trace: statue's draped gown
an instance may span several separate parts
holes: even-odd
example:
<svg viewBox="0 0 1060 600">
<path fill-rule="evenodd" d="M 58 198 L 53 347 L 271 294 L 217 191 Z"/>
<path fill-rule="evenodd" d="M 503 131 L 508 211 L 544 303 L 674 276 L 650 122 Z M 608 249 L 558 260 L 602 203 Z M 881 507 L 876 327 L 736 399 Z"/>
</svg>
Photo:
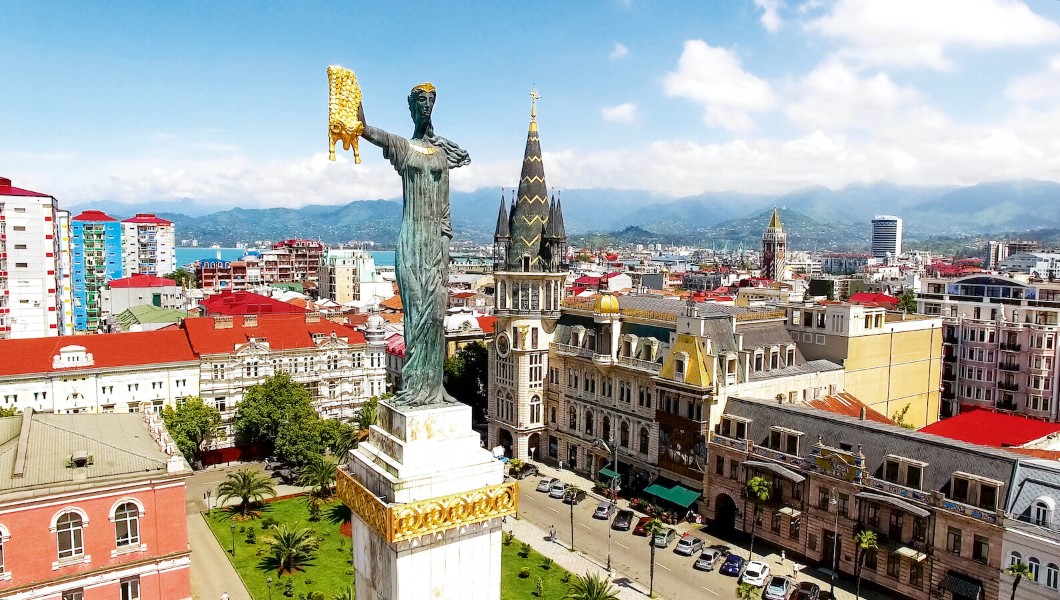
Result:
<svg viewBox="0 0 1060 600">
<path fill-rule="evenodd" d="M 445 353 L 444 320 L 447 303 L 447 287 L 449 256 L 449 241 L 452 236 L 449 200 L 449 163 L 445 150 L 421 139 L 410 140 L 372 127 L 371 136 L 402 178 L 404 205 L 396 252 L 396 273 L 404 314 L 405 361 L 402 373 L 402 388 L 393 404 L 417 406 L 455 401 L 443 389 L 443 370 Z"/>
</svg>

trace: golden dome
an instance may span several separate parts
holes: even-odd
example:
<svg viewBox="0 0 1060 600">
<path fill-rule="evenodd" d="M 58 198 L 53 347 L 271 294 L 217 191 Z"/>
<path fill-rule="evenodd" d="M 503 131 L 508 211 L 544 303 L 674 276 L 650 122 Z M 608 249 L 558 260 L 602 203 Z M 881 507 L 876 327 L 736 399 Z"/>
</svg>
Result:
<svg viewBox="0 0 1060 600">
<path fill-rule="evenodd" d="M 612 293 L 606 292 L 598 295 L 595 302 L 594 313 L 599 314 L 620 314 L 620 307 L 618 298 Z"/>
</svg>

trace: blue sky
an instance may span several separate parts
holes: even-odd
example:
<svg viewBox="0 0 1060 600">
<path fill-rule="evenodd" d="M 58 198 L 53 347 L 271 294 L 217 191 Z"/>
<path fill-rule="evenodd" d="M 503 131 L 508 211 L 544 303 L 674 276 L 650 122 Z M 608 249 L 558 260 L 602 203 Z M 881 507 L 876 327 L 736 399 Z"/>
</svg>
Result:
<svg viewBox="0 0 1060 600">
<path fill-rule="evenodd" d="M 439 86 L 435 128 L 470 151 L 473 165 L 454 173 L 454 188 L 515 186 L 527 125 L 530 87 L 540 89 L 539 117 L 549 185 L 562 188 L 617 187 L 677 196 L 729 189 L 777 194 L 809 185 L 832 186 L 883 180 L 904 184 L 969 184 L 996 179 L 1033 178 L 1060 180 L 1060 4 L 1051 0 L 742 0 L 679 2 L 603 0 L 596 2 L 324 2 L 7 3 L 3 6 L 4 32 L 0 40 L 0 174 L 71 204 L 107 199 L 141 203 L 187 198 L 217 206 L 290 206 L 398 196 L 401 183 L 373 147 L 363 148 L 364 164 L 326 161 L 327 64 L 340 64 L 358 72 L 369 123 L 396 132 L 411 132 L 405 97 L 411 85 L 427 79 Z"/>
</svg>

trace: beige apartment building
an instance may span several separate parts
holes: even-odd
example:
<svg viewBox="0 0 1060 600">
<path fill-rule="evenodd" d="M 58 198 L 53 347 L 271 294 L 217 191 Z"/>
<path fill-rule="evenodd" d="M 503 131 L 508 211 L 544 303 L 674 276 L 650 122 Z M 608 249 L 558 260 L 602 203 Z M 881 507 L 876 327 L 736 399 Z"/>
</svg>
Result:
<svg viewBox="0 0 1060 600">
<path fill-rule="evenodd" d="M 892 418 L 904 410 L 904 422 L 920 428 L 939 419 L 943 345 L 942 319 L 937 316 L 912 315 L 888 311 L 883 308 L 855 304 L 830 302 L 821 304 L 795 304 L 786 307 L 788 331 L 807 360 L 827 360 L 842 364 L 846 373 L 845 390 L 872 408 Z"/>
</svg>

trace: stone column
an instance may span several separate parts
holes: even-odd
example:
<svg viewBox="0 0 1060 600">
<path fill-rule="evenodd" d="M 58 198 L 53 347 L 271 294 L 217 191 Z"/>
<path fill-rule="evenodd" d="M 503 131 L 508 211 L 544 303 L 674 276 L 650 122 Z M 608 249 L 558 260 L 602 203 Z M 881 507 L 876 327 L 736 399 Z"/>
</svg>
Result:
<svg viewBox="0 0 1060 600">
<path fill-rule="evenodd" d="M 479 444 L 480 437 L 471 427 L 471 408 L 464 403 L 420 408 L 398 407 L 380 401 L 378 425 L 371 427 L 368 440 L 350 452 L 349 474 L 340 472 L 338 490 L 340 498 L 352 511 L 354 562 L 357 600 L 499 600 L 500 593 L 501 518 L 517 509 L 517 483 L 504 481 L 503 465 Z"/>
</svg>

